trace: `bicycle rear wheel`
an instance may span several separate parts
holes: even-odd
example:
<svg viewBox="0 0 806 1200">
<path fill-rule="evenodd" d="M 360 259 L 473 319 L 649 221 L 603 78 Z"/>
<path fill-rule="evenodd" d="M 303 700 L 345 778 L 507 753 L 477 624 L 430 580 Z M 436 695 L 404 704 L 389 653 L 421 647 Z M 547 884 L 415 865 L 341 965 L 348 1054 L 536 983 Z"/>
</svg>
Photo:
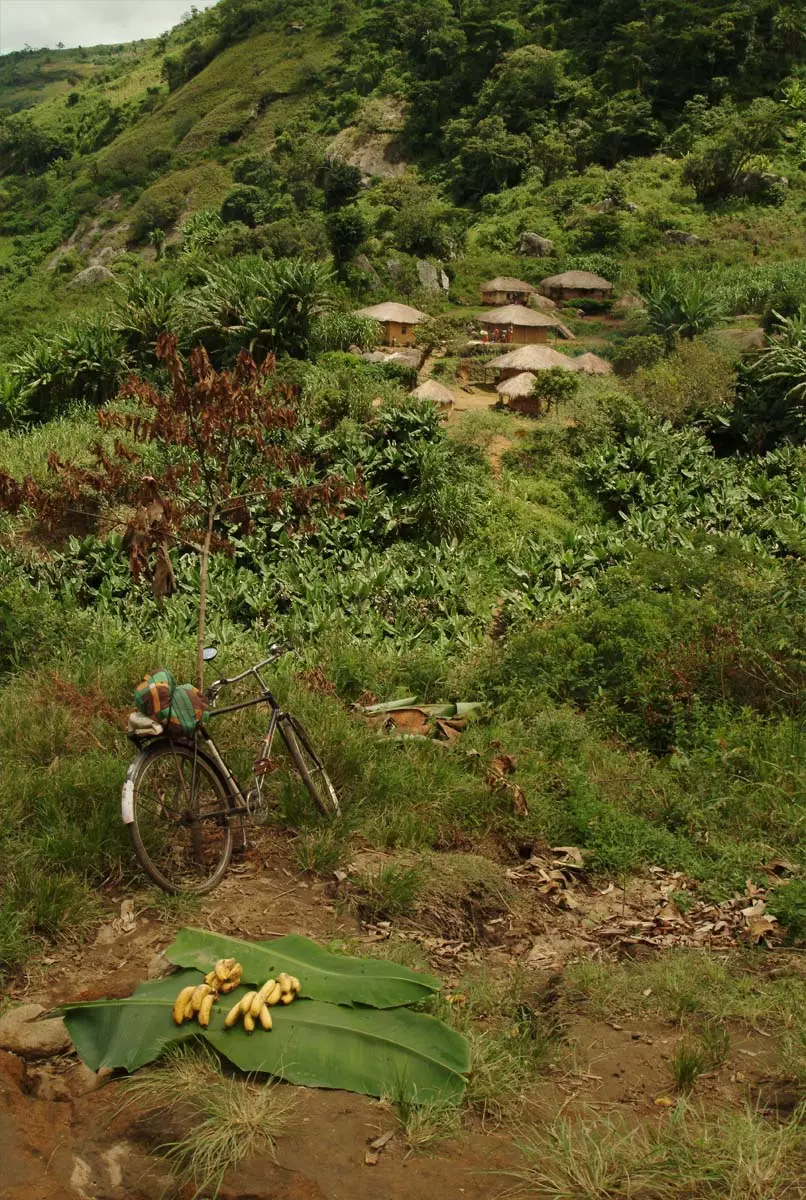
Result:
<svg viewBox="0 0 806 1200">
<path fill-rule="evenodd" d="M 338 795 L 318 755 L 312 747 L 309 737 L 303 725 L 295 717 L 289 717 L 280 727 L 290 755 L 297 771 L 307 791 L 321 813 L 328 818 L 339 816 L 341 811 Z"/>
<path fill-rule="evenodd" d="M 145 871 L 157 886 L 170 893 L 190 892 L 199 894 L 212 890 L 223 878 L 232 856 L 233 838 L 229 815 L 231 800 L 223 781 L 210 763 L 191 746 L 166 741 L 156 742 L 143 750 L 130 768 L 126 786 L 132 783 L 133 819 L 129 826 L 137 858 Z"/>
</svg>

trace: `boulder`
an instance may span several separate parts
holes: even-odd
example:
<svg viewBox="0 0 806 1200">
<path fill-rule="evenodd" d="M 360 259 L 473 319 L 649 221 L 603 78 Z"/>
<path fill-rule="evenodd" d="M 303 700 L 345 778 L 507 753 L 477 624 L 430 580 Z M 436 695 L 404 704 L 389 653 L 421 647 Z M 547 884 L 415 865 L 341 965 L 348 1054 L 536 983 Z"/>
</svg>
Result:
<svg viewBox="0 0 806 1200">
<path fill-rule="evenodd" d="M 736 177 L 732 189 L 732 193 L 737 196 L 759 196 L 772 195 L 788 188 L 789 180 L 785 176 L 769 172 L 749 170 L 741 173 Z"/>
<path fill-rule="evenodd" d="M 665 231 L 663 236 L 666 242 L 673 245 L 694 246 L 704 244 L 703 239 L 687 231 L 670 229 Z"/>
<path fill-rule="evenodd" d="M 448 281 L 444 271 L 425 260 L 417 259 L 416 264 L 416 270 L 420 284 L 426 292 L 435 293 L 441 291 L 447 291 Z"/>
<path fill-rule="evenodd" d="M 25 1004 L 9 1010 L 0 1017 L 0 1048 L 27 1058 L 45 1057 L 65 1053 L 72 1047 L 72 1041 L 61 1017 L 40 1019 L 45 1010 L 39 1004 Z"/>
<path fill-rule="evenodd" d="M 379 275 L 367 255 L 362 253 L 357 256 L 355 260 L 355 265 L 362 273 L 366 275 L 370 286 L 372 290 L 377 290 L 381 288 L 382 282 Z"/>
<path fill-rule="evenodd" d="M 75 287 L 97 287 L 114 280 L 115 278 L 111 271 L 103 265 L 93 265 L 78 273 L 68 286 Z"/>
<path fill-rule="evenodd" d="M 118 256 L 119 252 L 115 247 L 107 246 L 98 251 L 91 259 L 90 266 L 105 266 L 115 260 Z"/>
<path fill-rule="evenodd" d="M 523 232 L 520 237 L 520 241 L 517 252 L 522 255 L 537 257 L 552 257 L 556 251 L 552 239 L 545 238 L 533 232 Z"/>
</svg>

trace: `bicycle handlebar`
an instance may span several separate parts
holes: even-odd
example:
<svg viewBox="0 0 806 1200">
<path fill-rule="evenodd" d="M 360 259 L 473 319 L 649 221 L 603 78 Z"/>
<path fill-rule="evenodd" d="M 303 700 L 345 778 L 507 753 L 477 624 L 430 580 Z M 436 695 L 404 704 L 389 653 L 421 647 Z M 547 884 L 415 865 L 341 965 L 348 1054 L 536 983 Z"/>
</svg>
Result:
<svg viewBox="0 0 806 1200">
<path fill-rule="evenodd" d="M 268 657 L 237 675 L 233 677 L 224 677 L 213 682 L 208 689 L 208 694 L 213 695 L 222 688 L 239 682 L 275 661 L 293 650 L 292 646 L 288 644 L 275 643 L 270 648 L 270 653 Z"/>
</svg>

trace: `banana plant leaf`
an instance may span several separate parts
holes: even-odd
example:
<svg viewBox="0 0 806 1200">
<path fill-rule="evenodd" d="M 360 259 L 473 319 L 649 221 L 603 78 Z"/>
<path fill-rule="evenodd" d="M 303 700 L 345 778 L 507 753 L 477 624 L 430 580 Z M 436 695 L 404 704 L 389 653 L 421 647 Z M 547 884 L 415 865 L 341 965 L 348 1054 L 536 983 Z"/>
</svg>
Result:
<svg viewBox="0 0 806 1200">
<path fill-rule="evenodd" d="M 468 1044 L 465 1038 L 435 1018 L 403 1008 L 387 1009 L 356 1008 L 300 999 L 288 1007 L 272 1008 L 273 1028 L 268 1034 L 259 1029 L 250 1035 L 240 1025 L 224 1032 L 213 1020 L 206 1036 L 209 1043 L 245 1072 L 266 1072 L 296 1084 L 338 1089 L 414 1102 L 460 1097 L 470 1065 Z"/>
<path fill-rule="evenodd" d="M 170 1042 L 201 1037 L 242 1071 L 265 1072 L 296 1084 L 341 1089 L 416 1102 L 460 1096 L 470 1064 L 467 1040 L 433 1017 L 403 1008 L 390 1009 L 356 1008 L 310 1000 L 297 1000 L 291 1005 L 272 1008 L 273 1028 L 269 1033 L 259 1028 L 249 1036 L 240 1024 L 229 1031 L 223 1027 L 227 1011 L 248 989 L 241 987 L 215 1003 L 207 1030 L 192 1021 L 176 1027 L 171 1012 L 176 995 L 187 984 L 201 982 L 195 971 L 183 971 L 163 980 L 142 984 L 131 997 L 62 1006 L 65 1022 L 81 1059 L 94 1071 L 103 1066 L 133 1071 L 158 1057 Z"/>
<path fill-rule="evenodd" d="M 242 982 L 257 986 L 283 971 L 298 977 L 301 983 L 301 997 L 345 1005 L 359 1004 L 384 1009 L 421 1002 L 440 989 L 440 983 L 436 978 L 384 960 L 354 958 L 330 953 L 306 937 L 291 935 L 270 941 L 253 943 L 203 930 L 187 928 L 182 930 L 164 954 L 172 964 L 186 968 L 193 967 L 207 973 L 219 958 L 235 957 L 243 966 Z"/>
<path fill-rule="evenodd" d="M 417 705 L 418 699 L 416 695 L 397 700 L 389 701 L 367 706 L 359 706 L 360 711 L 368 715 L 372 715 L 395 711 L 397 709 L 406 708 Z"/>
<path fill-rule="evenodd" d="M 122 1068 L 132 1071 L 158 1057 L 170 1043 L 199 1034 L 198 1024 L 189 1022 L 177 1027 L 173 1020 L 172 1009 L 176 997 L 183 987 L 201 982 L 197 971 L 182 971 L 164 979 L 142 983 L 132 996 L 124 999 L 106 999 L 61 1007 L 66 1026 L 81 1059 L 95 1072 L 101 1067 Z"/>
</svg>

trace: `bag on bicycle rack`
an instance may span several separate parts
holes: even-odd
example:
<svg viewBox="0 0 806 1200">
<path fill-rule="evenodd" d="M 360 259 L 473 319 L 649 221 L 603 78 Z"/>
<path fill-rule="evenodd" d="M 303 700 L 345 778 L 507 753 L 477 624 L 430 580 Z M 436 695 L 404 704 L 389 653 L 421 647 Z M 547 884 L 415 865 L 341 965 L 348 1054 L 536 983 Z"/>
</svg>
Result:
<svg viewBox="0 0 806 1200">
<path fill-rule="evenodd" d="M 135 706 L 141 713 L 163 724 L 170 735 L 191 735 L 204 718 L 209 705 L 202 693 L 191 684 L 177 685 L 172 673 L 166 669 L 162 668 L 144 679 L 137 687 L 134 697 Z"/>
</svg>

